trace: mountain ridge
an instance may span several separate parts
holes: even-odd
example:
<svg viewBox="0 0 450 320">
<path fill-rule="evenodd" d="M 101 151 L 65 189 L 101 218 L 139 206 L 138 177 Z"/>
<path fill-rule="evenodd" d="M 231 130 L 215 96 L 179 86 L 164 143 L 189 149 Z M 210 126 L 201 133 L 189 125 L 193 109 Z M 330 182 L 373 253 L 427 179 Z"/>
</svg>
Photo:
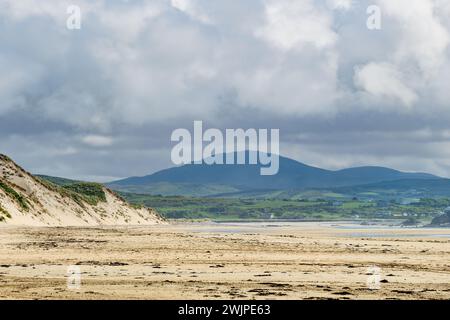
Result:
<svg viewBox="0 0 450 320">
<path fill-rule="evenodd" d="M 140 190 L 149 191 L 153 185 L 158 190 L 162 185 L 167 188 L 181 189 L 196 185 L 205 186 L 220 186 L 231 191 L 239 191 L 265 189 L 282 189 L 329 188 L 363 185 L 387 181 L 417 179 L 443 179 L 432 174 L 417 172 L 406 172 L 379 166 L 364 166 L 335 170 L 329 170 L 307 165 L 292 159 L 280 156 L 280 166 L 278 174 L 273 176 L 260 176 L 259 171 L 260 165 L 221 165 L 191 164 L 165 169 L 152 174 L 140 177 L 132 177 L 111 182 L 105 185 L 113 189 L 121 191 L 127 191 L 131 189 L 135 192 Z"/>
</svg>

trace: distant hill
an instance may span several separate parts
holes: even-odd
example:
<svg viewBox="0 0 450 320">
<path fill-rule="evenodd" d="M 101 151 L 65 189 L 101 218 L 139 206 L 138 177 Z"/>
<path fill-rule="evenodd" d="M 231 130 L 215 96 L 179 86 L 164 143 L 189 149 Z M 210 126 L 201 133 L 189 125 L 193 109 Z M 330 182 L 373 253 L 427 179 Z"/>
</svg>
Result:
<svg viewBox="0 0 450 320">
<path fill-rule="evenodd" d="M 398 200 L 402 199 L 407 202 L 410 199 L 450 197 L 450 179 L 440 179 L 406 179 L 387 181 L 371 184 L 340 187 L 328 188 L 290 189 L 282 190 L 270 189 L 266 190 L 264 189 L 246 190 L 234 192 L 226 192 L 219 194 L 213 194 L 206 197 L 224 198 L 255 199 L 334 199 L 336 200 L 348 198 L 387 200 Z"/>
<path fill-rule="evenodd" d="M 49 181 L 53 183 L 62 186 L 69 185 L 80 182 L 82 181 L 68 179 L 66 178 L 56 177 L 45 175 L 35 175 L 36 177 Z"/>
<path fill-rule="evenodd" d="M 146 224 L 156 224 L 164 222 L 154 209 L 133 206 L 111 191 L 100 184 L 71 181 L 66 179 L 46 177 L 58 183 L 58 184 L 32 175 L 12 161 L 9 157 L 0 154 L 0 224 L 35 226 L 86 226 L 109 225 Z"/>
<path fill-rule="evenodd" d="M 441 179 L 438 177 L 424 173 L 407 173 L 383 167 L 359 167 L 335 171 L 327 170 L 307 165 L 285 157 L 280 157 L 280 168 L 278 174 L 271 176 L 260 176 L 260 165 L 219 165 L 191 164 L 163 170 L 153 174 L 141 177 L 133 177 L 108 183 L 107 186 L 115 190 L 138 193 L 170 195 L 180 195 L 211 196 L 217 194 L 235 193 L 262 190 L 297 190 L 319 188 L 335 188 L 370 184 L 398 180 L 404 180 Z"/>
<path fill-rule="evenodd" d="M 383 196 L 395 195 L 399 196 L 422 197 L 422 198 L 439 196 L 446 197 L 450 197 L 450 179 L 438 178 L 432 179 L 402 179 L 354 186 L 335 188 L 331 189 L 333 192 L 356 195 L 361 195 L 375 193 Z"/>
</svg>

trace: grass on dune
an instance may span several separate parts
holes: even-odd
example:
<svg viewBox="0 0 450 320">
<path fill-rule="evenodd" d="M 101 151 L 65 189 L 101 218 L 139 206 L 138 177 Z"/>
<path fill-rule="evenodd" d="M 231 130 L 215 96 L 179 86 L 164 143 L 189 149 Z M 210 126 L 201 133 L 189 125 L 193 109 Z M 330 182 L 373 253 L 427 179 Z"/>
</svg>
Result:
<svg viewBox="0 0 450 320">
<path fill-rule="evenodd" d="M 96 205 L 100 202 L 106 202 L 106 196 L 102 185 L 98 183 L 80 182 L 76 182 L 71 184 L 63 185 L 58 185 L 44 178 L 37 178 L 44 186 L 51 190 L 59 193 L 64 196 L 72 198 L 75 202 L 83 207 L 85 202 L 91 205 Z"/>
<path fill-rule="evenodd" d="M 19 204 L 21 208 L 27 211 L 30 209 L 29 205 L 25 197 L 17 192 L 4 181 L 0 181 L 0 189 L 2 189 L 9 197 L 13 199 Z"/>
</svg>

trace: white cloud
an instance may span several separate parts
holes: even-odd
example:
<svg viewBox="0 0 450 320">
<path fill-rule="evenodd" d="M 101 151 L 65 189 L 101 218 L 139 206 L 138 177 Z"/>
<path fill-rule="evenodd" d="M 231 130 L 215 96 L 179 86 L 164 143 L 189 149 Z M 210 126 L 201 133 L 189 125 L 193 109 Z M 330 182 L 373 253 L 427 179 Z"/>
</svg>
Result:
<svg viewBox="0 0 450 320">
<path fill-rule="evenodd" d="M 328 6 L 332 9 L 343 10 L 348 10 L 352 7 L 353 3 L 353 0 L 327 0 L 327 2 Z"/>
<path fill-rule="evenodd" d="M 198 5 L 198 1 L 192 0 L 170 0 L 172 6 L 186 13 L 191 17 L 195 19 L 204 23 L 211 23 L 211 19 L 201 10 L 201 6 Z"/>
<path fill-rule="evenodd" d="M 76 5 L 82 8 L 82 13 L 85 14 L 102 9 L 103 4 L 102 1 L 76 0 L 45 0 L 41 1 L 27 0 L 22 0 L 18 1 L 14 0 L 2 0 L 0 3 L 0 10 L 4 13 L 11 19 L 21 21 L 28 18 L 39 17 L 49 17 L 53 19 L 64 27 L 67 16 L 67 8 L 71 5 Z"/>
<path fill-rule="evenodd" d="M 94 147 L 102 147 L 111 146 L 114 142 L 113 138 L 107 136 L 95 135 L 88 135 L 83 137 L 82 137 L 81 141 L 87 145 Z"/>
<path fill-rule="evenodd" d="M 400 32 L 397 36 L 398 38 L 398 45 L 394 52 L 396 63 L 403 64 L 409 59 L 418 64 L 423 76 L 427 78 L 433 77 L 440 67 L 446 62 L 447 48 L 450 42 L 449 29 L 448 31 L 437 16 L 442 10 L 447 10 L 447 15 L 443 21 L 447 21 L 450 17 L 447 5 L 440 1 L 430 0 L 378 0 L 382 10 L 383 18 L 391 19 L 394 23 L 398 25 Z"/>
<path fill-rule="evenodd" d="M 312 0 L 266 0 L 266 15 L 267 23 L 257 34 L 275 46 L 282 49 L 287 50 L 295 48 L 301 48 L 305 45 L 312 45 L 318 48 L 325 48 L 335 44 L 337 37 L 331 28 L 332 18 L 329 13 L 324 10 L 317 8 Z"/>
<path fill-rule="evenodd" d="M 413 103 L 417 101 L 418 97 L 414 91 L 406 86 L 403 82 L 403 75 L 397 70 L 395 66 L 387 63 L 368 63 L 370 64 L 355 68 L 355 75 L 354 77 L 355 85 L 369 93 L 379 98 L 394 98 L 402 102 L 403 106 L 411 107 Z"/>
</svg>

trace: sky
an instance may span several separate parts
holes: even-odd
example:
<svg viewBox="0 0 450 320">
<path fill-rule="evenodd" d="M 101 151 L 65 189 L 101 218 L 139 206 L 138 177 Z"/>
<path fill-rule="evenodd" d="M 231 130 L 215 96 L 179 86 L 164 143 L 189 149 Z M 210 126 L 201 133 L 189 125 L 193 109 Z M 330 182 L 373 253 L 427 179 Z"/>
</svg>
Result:
<svg viewBox="0 0 450 320">
<path fill-rule="evenodd" d="M 243 1 L 233 0 L 0 0 L 0 152 L 8 155 L 30 172 L 87 180 L 108 181 L 124 177 L 148 174 L 171 166 L 171 133 L 178 128 L 193 129 L 193 120 L 202 120 L 207 128 L 280 129 L 280 154 L 308 164 L 329 169 L 366 165 L 379 165 L 406 171 L 422 171 L 450 178 L 450 2 L 446 0 L 254 0 Z M 67 11 L 72 4 L 81 9 L 80 29 L 69 29 L 66 24 L 72 13 Z M 380 10 L 380 29 L 367 28 L 367 21 L 371 16 L 366 9 L 373 4 Z"/>
</svg>

